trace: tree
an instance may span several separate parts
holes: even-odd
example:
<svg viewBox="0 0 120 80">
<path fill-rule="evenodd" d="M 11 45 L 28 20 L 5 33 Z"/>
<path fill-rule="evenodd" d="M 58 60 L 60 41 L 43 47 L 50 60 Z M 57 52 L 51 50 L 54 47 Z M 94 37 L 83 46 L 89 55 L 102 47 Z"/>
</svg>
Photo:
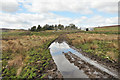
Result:
<svg viewBox="0 0 120 80">
<path fill-rule="evenodd" d="M 32 26 L 34 27 L 31 27 L 31 31 L 36 31 L 36 26 Z"/>
<path fill-rule="evenodd" d="M 69 23 L 70 29 L 74 30 L 72 29 L 76 29 L 78 28 L 74 25 L 76 24 L 70 24 Z"/>
<path fill-rule="evenodd" d="M 49 25 L 47 24 L 43 26 L 43 30 L 49 30 Z"/>
<path fill-rule="evenodd" d="M 58 29 L 63 30 L 64 28 L 64 26 L 60 24 L 58 25 Z"/>
<path fill-rule="evenodd" d="M 55 25 L 55 29 L 57 32 L 57 25 Z"/>
<path fill-rule="evenodd" d="M 39 25 L 38 24 L 37 31 L 41 31 L 42 29 L 43 28 Z"/>
</svg>

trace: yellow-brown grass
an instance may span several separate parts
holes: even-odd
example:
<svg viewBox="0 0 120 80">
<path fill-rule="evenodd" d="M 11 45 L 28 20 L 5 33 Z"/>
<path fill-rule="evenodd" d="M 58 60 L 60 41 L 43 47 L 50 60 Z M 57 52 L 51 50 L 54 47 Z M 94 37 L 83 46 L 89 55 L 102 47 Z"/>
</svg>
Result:
<svg viewBox="0 0 120 80">
<path fill-rule="evenodd" d="M 103 34 L 95 34 L 81 33 L 75 33 L 73 34 L 67 34 L 69 38 L 69 39 L 73 40 L 72 43 L 75 44 L 77 43 L 75 42 L 82 43 L 91 42 L 95 40 L 103 40 L 101 41 L 105 40 L 110 41 L 118 40 L 118 35 L 113 34 L 109 35 Z"/>
<path fill-rule="evenodd" d="M 119 48 L 117 43 L 114 43 L 112 42 L 108 44 L 108 47 L 114 48 L 118 49 Z"/>
<path fill-rule="evenodd" d="M 13 60 L 9 60 L 8 62 L 8 66 L 21 66 L 23 63 L 22 55 L 16 55 Z"/>
<path fill-rule="evenodd" d="M 94 44 L 93 44 L 89 46 L 91 47 L 90 48 L 94 50 L 98 48 L 98 45 Z"/>
<path fill-rule="evenodd" d="M 22 53 L 23 51 L 27 51 L 33 47 L 36 47 L 41 45 L 50 39 L 54 39 L 55 38 L 54 34 L 53 36 L 48 36 L 50 37 L 46 36 L 48 37 L 42 36 L 43 37 L 34 35 L 32 36 L 24 36 L 20 39 L 11 40 L 5 41 L 7 40 L 2 40 L 2 50 L 5 51 L 12 51 L 14 53 Z"/>
<path fill-rule="evenodd" d="M 38 47 L 42 45 L 47 41 L 53 39 L 57 38 L 56 37 L 55 35 L 48 36 L 47 37 L 45 36 L 44 36 L 40 37 L 42 36 L 33 35 L 31 36 L 23 36 L 19 38 L 13 39 L 10 38 L 10 40 L 1 40 L 2 42 L 2 49 L 5 55 L 5 52 L 9 53 L 13 53 L 10 55 L 12 55 L 12 59 L 10 60 L 8 60 L 8 67 L 13 66 L 18 68 L 16 75 L 18 75 L 16 76 L 20 75 L 21 72 L 24 65 L 23 63 L 26 62 L 29 57 L 29 56 L 25 54 L 28 50 L 34 47 Z"/>
<path fill-rule="evenodd" d="M 116 61 L 118 61 L 118 54 L 113 52 L 108 51 L 106 54 L 112 59 Z"/>
<path fill-rule="evenodd" d="M 93 44 L 95 43 L 91 43 L 96 40 L 96 41 L 100 41 L 105 42 L 103 41 L 108 42 L 110 43 L 105 44 L 107 47 L 113 49 L 111 48 L 118 50 L 119 46 L 118 48 L 118 35 L 114 34 L 96 34 L 82 33 L 74 33 L 72 34 L 67 34 L 72 43 L 72 45 L 76 45 L 88 43 L 90 44 L 87 46 L 90 46 L 90 49 L 94 50 L 98 49 L 96 48 L 100 48 L 100 46 L 98 46 L 98 43 Z M 117 59 L 118 57 L 118 53 L 113 51 L 110 51 L 109 53 L 108 51 L 106 55 L 110 57 L 112 57 L 110 58 L 116 61 L 119 59 Z M 96 54 L 106 54 L 100 51 L 98 51 L 96 52 L 95 50 L 95 55 Z M 103 44 L 104 46 L 104 43 Z"/>
</svg>

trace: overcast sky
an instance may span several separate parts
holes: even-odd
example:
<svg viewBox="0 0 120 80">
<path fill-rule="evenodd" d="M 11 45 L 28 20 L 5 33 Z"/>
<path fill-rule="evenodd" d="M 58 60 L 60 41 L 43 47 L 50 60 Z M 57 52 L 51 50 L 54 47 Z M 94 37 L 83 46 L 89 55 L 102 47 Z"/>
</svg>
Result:
<svg viewBox="0 0 120 80">
<path fill-rule="evenodd" d="M 0 0 L 0 28 L 6 28 L 23 29 L 27 29 L 34 25 L 36 25 L 36 27 L 39 23 L 42 26 L 46 24 L 58 24 L 60 19 L 60 23 L 64 25 L 68 25 L 71 23 L 72 23 L 79 27 L 89 27 L 111 25 L 117 25 L 118 23 L 118 1 L 120 0 Z"/>
</svg>

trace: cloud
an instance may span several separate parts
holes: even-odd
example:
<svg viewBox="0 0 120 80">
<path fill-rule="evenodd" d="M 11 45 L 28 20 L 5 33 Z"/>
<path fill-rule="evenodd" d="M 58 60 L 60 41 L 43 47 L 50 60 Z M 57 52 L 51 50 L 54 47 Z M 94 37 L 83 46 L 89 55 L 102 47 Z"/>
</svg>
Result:
<svg viewBox="0 0 120 80">
<path fill-rule="evenodd" d="M 58 24 L 60 19 L 60 23 L 64 25 L 68 25 L 71 23 L 73 23 L 79 27 L 84 27 L 99 26 L 110 25 L 114 25 L 118 23 L 118 21 L 117 17 L 107 17 L 103 15 L 103 16 L 96 14 L 95 14 L 93 9 L 97 10 L 96 11 L 116 14 L 117 12 L 118 0 L 99 0 L 2 0 L 1 2 L 0 0 L 1 10 L 7 13 L 0 12 L 0 24 L 2 24 L 2 27 L 11 28 L 19 29 L 21 28 L 26 29 L 30 28 L 30 27 L 35 25 L 36 26 L 39 24 L 43 26 L 43 25 L 48 24 Z M 73 14 L 76 13 L 85 15 L 77 18 L 73 18 L 57 15 L 51 12 L 54 11 L 59 11 L 59 12 L 63 11 L 72 12 Z M 18 11 L 24 8 L 19 7 L 20 5 L 25 8 L 26 8 L 27 12 L 24 12 L 24 9 L 22 13 L 16 13 L 12 14 L 11 12 L 15 12 Z M 94 12 L 94 15 L 88 18 L 89 14 L 93 14 Z M 35 13 L 30 13 L 33 12 Z"/>
<path fill-rule="evenodd" d="M 15 12 L 20 8 L 18 7 L 19 5 L 17 1 L 18 0 L 0 0 L 0 6 L 1 4 L 0 9 L 0 10 L 4 12 Z"/>
<path fill-rule="evenodd" d="M 118 0 L 114 1 L 116 0 L 108 0 L 110 1 L 106 0 L 95 1 L 97 0 L 93 1 L 91 4 L 91 8 L 93 8 L 97 10 L 97 11 L 109 13 L 117 13 L 118 11 Z"/>
<path fill-rule="evenodd" d="M 106 17 L 98 15 L 92 17 L 91 18 L 87 18 L 82 21 L 81 20 L 81 25 L 83 25 L 83 27 L 92 27 L 103 26 L 116 25 L 118 24 L 118 17 Z"/>
<path fill-rule="evenodd" d="M 118 10 L 118 0 L 98 0 L 100 1 L 96 0 L 29 0 L 31 1 L 26 0 L 23 2 L 23 6 L 29 11 L 32 12 L 45 13 L 51 11 L 66 11 L 78 13 L 85 14 L 92 14 L 93 12 L 92 8 L 93 9 L 95 9 L 101 12 L 114 13 L 116 13 Z"/>
<path fill-rule="evenodd" d="M 32 1 L 27 2 L 29 1 L 26 2 L 26 0 L 23 5 L 25 8 L 31 12 L 35 12 L 44 13 L 51 11 L 66 11 L 78 13 L 87 14 L 91 14 L 92 13 L 92 9 L 91 11 L 88 5 L 90 4 L 82 2 L 81 2 L 78 0 L 30 0 Z"/>
<path fill-rule="evenodd" d="M 42 13 L 46 13 L 52 11 L 65 11 L 77 13 L 86 14 L 92 14 L 94 11 L 91 9 L 96 9 L 97 11 L 110 13 L 114 13 L 118 12 L 118 1 L 120 0 L 98 0 L 100 1 L 96 0 L 1 0 L 0 3 L 1 7 L 0 5 L 2 11 L 9 12 L 17 12 L 15 11 L 20 10 L 19 7 L 22 2 L 22 6 L 28 10 L 30 12 Z"/>
<path fill-rule="evenodd" d="M 64 25 L 70 25 L 68 24 L 73 23 L 77 26 L 80 27 L 84 27 L 99 26 L 109 25 L 113 25 L 117 24 L 118 20 L 118 18 L 117 17 L 113 17 L 107 18 L 99 15 L 95 16 L 89 18 L 85 16 L 81 16 L 83 17 L 72 19 L 74 18 L 69 18 L 60 16 L 50 13 L 42 14 L 44 13 L 38 14 L 39 13 L 34 14 L 26 13 L 19 13 L 15 14 L 3 13 L 5 14 L 0 13 L 0 22 L 2 25 L 1 29 L 3 27 L 9 28 L 22 29 L 20 28 L 27 29 L 35 25 L 36 27 L 39 23 L 42 26 L 46 24 L 59 24 L 59 19 L 60 21 L 60 23 Z"/>
</svg>

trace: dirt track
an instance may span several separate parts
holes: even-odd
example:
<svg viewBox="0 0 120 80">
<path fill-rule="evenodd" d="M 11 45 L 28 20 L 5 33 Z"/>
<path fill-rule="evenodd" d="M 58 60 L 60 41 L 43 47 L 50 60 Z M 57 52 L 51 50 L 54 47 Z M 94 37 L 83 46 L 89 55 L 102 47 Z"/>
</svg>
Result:
<svg viewBox="0 0 120 80">
<path fill-rule="evenodd" d="M 72 63 L 76 66 L 81 70 L 83 70 L 85 74 L 89 76 L 89 78 L 116 78 L 112 76 L 105 72 L 100 70 L 92 65 L 79 58 L 79 57 L 75 55 L 70 52 L 66 53 L 63 53 L 67 59 L 68 59 L 70 63 Z"/>
<path fill-rule="evenodd" d="M 104 78 L 117 79 L 115 77 L 103 71 L 101 71 L 101 70 L 86 62 L 77 56 L 70 52 L 66 53 L 63 53 L 67 59 L 68 59 L 70 63 L 72 63 L 76 66 L 81 70 L 83 70 L 85 74 L 89 76 L 89 78 Z M 115 71 L 117 71 L 119 67 L 118 67 L 117 63 L 111 62 L 108 60 L 100 60 L 102 59 L 95 56 L 89 55 L 85 54 L 87 55 L 83 55 L 89 57 L 90 58 L 95 61 L 96 61 L 101 64 L 104 65 L 105 65 L 109 68 L 111 69 L 115 69 Z M 65 35 L 60 35 L 55 41 L 55 42 L 62 43 L 64 41 L 65 41 L 70 45 L 71 42 L 70 41 L 68 37 L 64 34 Z M 73 48 L 72 46 L 72 48 L 76 50 L 76 48 Z M 83 52 L 78 50 L 77 50 L 79 52 Z"/>
</svg>

